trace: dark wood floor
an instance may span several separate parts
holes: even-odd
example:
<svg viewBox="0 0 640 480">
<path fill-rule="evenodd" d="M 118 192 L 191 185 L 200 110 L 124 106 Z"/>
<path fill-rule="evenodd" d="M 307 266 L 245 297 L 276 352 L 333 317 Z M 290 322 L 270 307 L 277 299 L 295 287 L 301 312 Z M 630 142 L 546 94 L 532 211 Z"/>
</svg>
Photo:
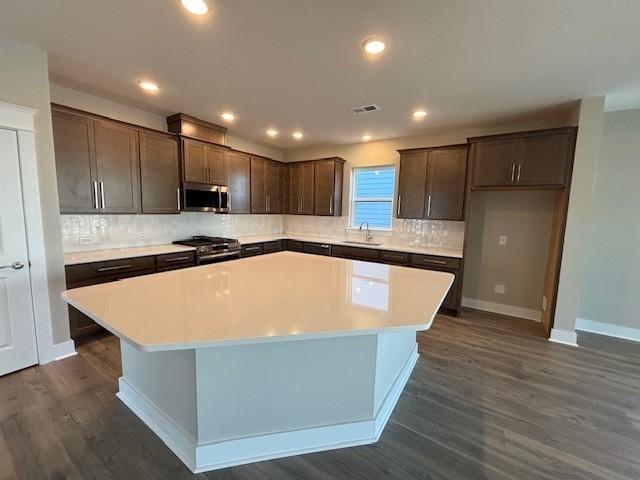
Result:
<svg viewBox="0 0 640 480">
<path fill-rule="evenodd" d="M 461 319 L 439 316 L 430 332 L 419 335 L 421 357 L 378 444 L 301 456 L 232 468 L 197 476 L 214 479 L 371 479 L 384 478 L 411 479 L 640 479 L 640 346 L 591 335 L 581 336 L 579 349 L 546 342 L 533 322 L 500 319 L 468 312 Z M 108 336 L 78 347 L 80 355 L 41 367 L 34 367 L 0 378 L 0 479 L 15 478 L 35 479 L 48 478 L 180 479 L 193 477 L 182 464 L 142 422 L 114 397 L 120 369 L 118 341 Z"/>
</svg>

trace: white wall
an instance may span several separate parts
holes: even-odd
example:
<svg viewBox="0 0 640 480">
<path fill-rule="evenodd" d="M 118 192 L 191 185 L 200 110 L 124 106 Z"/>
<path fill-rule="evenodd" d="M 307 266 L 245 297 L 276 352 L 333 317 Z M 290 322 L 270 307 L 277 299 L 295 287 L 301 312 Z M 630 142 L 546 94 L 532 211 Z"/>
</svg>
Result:
<svg viewBox="0 0 640 480">
<path fill-rule="evenodd" d="M 40 189 L 43 233 L 46 239 L 46 267 L 50 298 L 52 332 L 53 342 L 57 344 L 67 341 L 69 337 L 68 319 L 66 306 L 60 298 L 60 294 L 65 288 L 62 241 L 60 229 L 60 222 L 50 109 L 48 66 L 46 53 L 33 47 L 10 41 L 0 40 L 0 101 L 29 107 L 37 110 L 35 121 L 36 133 L 35 137 L 38 168 L 38 180 Z"/>
<path fill-rule="evenodd" d="M 640 340 L 640 311 L 637 306 L 640 295 L 640 187 L 640 109 L 605 113 L 599 160 L 596 173 L 593 201 L 586 243 L 584 274 L 578 308 L 578 316 L 588 322 L 578 320 L 578 328 L 593 329 L 602 333 L 619 334 Z"/>
</svg>

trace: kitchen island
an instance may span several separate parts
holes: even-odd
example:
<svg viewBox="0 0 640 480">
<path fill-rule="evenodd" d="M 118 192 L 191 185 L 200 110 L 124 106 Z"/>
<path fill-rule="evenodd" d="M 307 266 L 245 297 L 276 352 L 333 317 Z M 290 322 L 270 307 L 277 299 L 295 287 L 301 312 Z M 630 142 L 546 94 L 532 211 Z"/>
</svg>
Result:
<svg viewBox="0 0 640 480">
<path fill-rule="evenodd" d="M 290 455 L 377 442 L 418 357 L 415 331 L 428 329 L 453 280 L 453 274 L 290 252 L 279 253 L 152 275 L 64 291 L 62 298 L 121 339 L 122 369 L 118 397 L 137 414 L 193 472 L 197 472 Z"/>
</svg>

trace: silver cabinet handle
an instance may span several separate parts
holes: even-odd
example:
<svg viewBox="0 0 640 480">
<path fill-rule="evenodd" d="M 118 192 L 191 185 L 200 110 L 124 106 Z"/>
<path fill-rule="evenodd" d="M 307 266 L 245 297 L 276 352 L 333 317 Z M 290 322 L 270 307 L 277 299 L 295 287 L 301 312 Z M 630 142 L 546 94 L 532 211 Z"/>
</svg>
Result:
<svg viewBox="0 0 640 480">
<path fill-rule="evenodd" d="M 325 249 L 329 249 L 330 247 L 330 245 L 326 244 L 321 244 L 321 246 L 320 244 L 321 248 Z"/>
<path fill-rule="evenodd" d="M 511 182 L 514 182 L 515 176 L 515 172 L 516 164 L 512 164 L 511 173 Z"/>
<path fill-rule="evenodd" d="M 428 194 L 427 203 L 427 217 L 430 217 L 431 211 L 431 201 L 432 197 L 431 194 Z"/>
<path fill-rule="evenodd" d="M 98 183 L 97 181 L 93 181 L 93 194 L 94 198 L 95 208 L 98 209 L 100 208 L 99 202 L 98 191 Z"/>
<path fill-rule="evenodd" d="M 118 270 L 130 268 L 133 266 L 131 264 L 127 264 L 125 265 L 119 265 L 115 266 L 103 267 L 97 269 L 98 272 L 104 272 Z"/>
<path fill-rule="evenodd" d="M 402 196 L 400 195 L 398 195 L 397 213 L 397 217 L 401 216 L 400 215 L 401 204 Z"/>
<path fill-rule="evenodd" d="M 447 263 L 446 261 L 427 259 L 422 259 L 423 264 L 424 263 L 428 263 L 440 265 L 446 265 Z"/>
<path fill-rule="evenodd" d="M 245 247 L 245 251 L 256 251 L 260 249 L 262 247 L 259 245 L 257 246 L 255 246 Z"/>
<path fill-rule="evenodd" d="M 223 207 L 222 202 L 222 192 L 220 188 L 218 188 L 218 199 L 219 203 L 218 204 L 218 208 L 222 208 Z"/>
<path fill-rule="evenodd" d="M 516 182 L 520 182 L 521 172 L 522 168 L 522 164 L 518 164 L 517 174 L 516 178 Z"/>
<path fill-rule="evenodd" d="M 181 201 L 180 197 L 181 191 L 179 187 L 177 189 L 177 207 L 178 213 L 181 209 Z"/>
<path fill-rule="evenodd" d="M 165 263 L 169 263 L 186 260 L 190 260 L 192 258 L 189 256 L 179 256 L 181 257 L 177 257 L 169 258 L 164 260 Z"/>
<path fill-rule="evenodd" d="M 329 215 L 333 215 L 333 197 L 332 195 L 329 199 Z"/>
<path fill-rule="evenodd" d="M 104 209 L 105 209 L 106 205 L 105 198 L 104 181 L 100 181 L 100 186 L 101 204 L 101 208 Z"/>
<path fill-rule="evenodd" d="M 18 270 L 22 269 L 25 265 L 24 263 L 20 261 L 15 261 L 17 262 L 14 262 L 10 265 L 0 266 L 0 269 L 7 269 L 11 268 L 17 270 Z"/>
</svg>

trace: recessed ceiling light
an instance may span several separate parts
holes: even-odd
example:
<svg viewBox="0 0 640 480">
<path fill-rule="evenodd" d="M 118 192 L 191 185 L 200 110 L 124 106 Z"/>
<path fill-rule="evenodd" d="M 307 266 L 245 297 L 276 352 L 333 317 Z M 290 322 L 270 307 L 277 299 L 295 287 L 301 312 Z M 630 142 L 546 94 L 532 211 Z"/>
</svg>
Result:
<svg viewBox="0 0 640 480">
<path fill-rule="evenodd" d="M 279 132 L 275 129 L 271 128 L 272 129 L 268 129 L 266 132 L 269 137 L 275 137 L 277 136 Z"/>
<path fill-rule="evenodd" d="M 366 134 L 362 136 L 362 140 L 365 141 L 369 141 L 373 138 L 371 137 L 373 136 Z"/>
<path fill-rule="evenodd" d="M 415 119 L 419 119 L 423 118 L 427 116 L 427 112 L 423 110 L 416 110 L 412 114 Z"/>
<path fill-rule="evenodd" d="M 303 137 L 303 133 L 299 131 L 294 131 L 292 135 L 296 140 L 301 140 Z"/>
<path fill-rule="evenodd" d="M 155 93 L 159 91 L 159 88 L 157 84 L 153 82 L 145 80 L 138 80 L 137 82 L 140 87 L 141 88 L 146 91 L 150 93 Z"/>
<path fill-rule="evenodd" d="M 235 116 L 233 113 L 229 112 L 222 112 L 221 114 L 220 112 L 220 117 L 226 122 L 231 122 L 235 120 Z"/>
<path fill-rule="evenodd" d="M 208 4 L 206 0 L 181 0 L 182 5 L 186 10 L 195 15 L 199 15 L 200 16 L 205 15 L 209 12 L 209 8 Z"/>
<path fill-rule="evenodd" d="M 370 38 L 365 40 L 363 44 L 363 48 L 365 52 L 371 55 L 377 55 L 381 53 L 386 47 L 385 43 L 382 40 L 374 38 Z"/>
</svg>

